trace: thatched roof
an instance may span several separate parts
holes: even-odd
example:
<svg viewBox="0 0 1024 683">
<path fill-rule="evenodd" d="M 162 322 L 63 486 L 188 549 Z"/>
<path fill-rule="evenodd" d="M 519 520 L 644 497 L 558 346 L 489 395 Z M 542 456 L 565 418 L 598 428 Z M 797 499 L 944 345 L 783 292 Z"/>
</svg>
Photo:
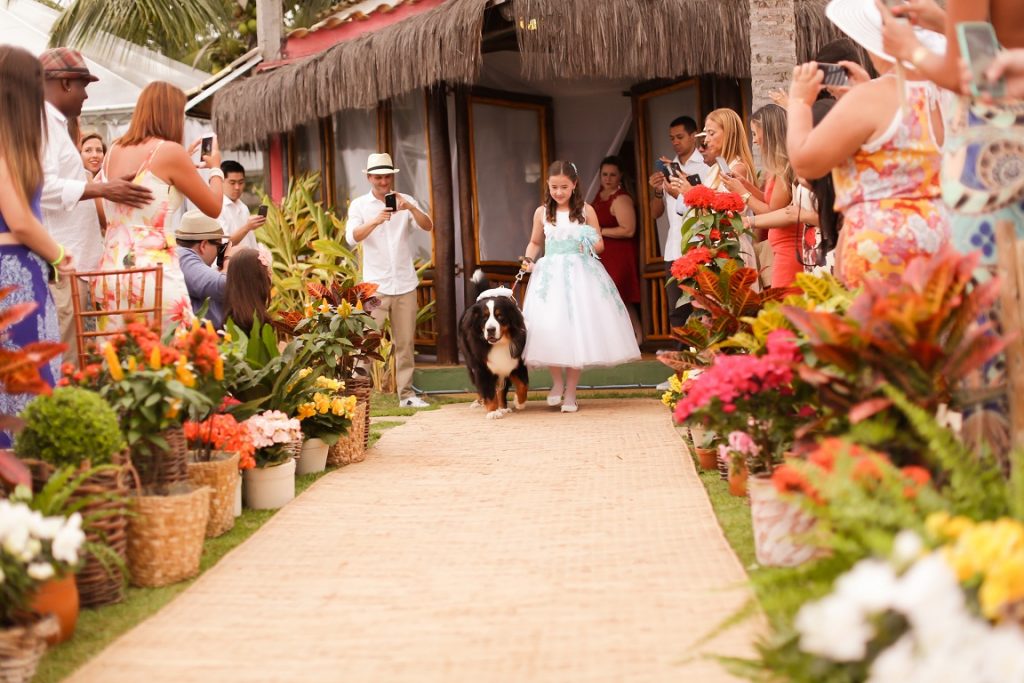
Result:
<svg viewBox="0 0 1024 683">
<path fill-rule="evenodd" d="M 224 148 L 258 145 L 271 135 L 344 109 L 373 108 L 379 101 L 442 81 L 469 84 L 477 79 L 481 62 L 482 27 L 487 0 L 449 0 L 434 9 L 350 41 L 342 42 L 319 54 L 225 87 L 214 99 L 213 122 Z M 626 77 L 638 80 L 707 73 L 743 78 L 750 74 L 749 0 L 512 0 L 509 6 L 526 78 Z M 838 35 L 823 15 L 824 0 L 795 0 L 798 58 L 809 59 L 818 47 Z"/>
</svg>

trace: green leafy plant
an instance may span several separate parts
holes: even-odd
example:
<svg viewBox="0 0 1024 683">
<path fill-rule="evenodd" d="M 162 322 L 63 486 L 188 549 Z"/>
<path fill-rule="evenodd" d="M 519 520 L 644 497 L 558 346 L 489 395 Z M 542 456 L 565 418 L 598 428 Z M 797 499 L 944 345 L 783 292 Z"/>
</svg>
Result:
<svg viewBox="0 0 1024 683">
<path fill-rule="evenodd" d="M 26 425 L 15 440 L 15 452 L 22 457 L 37 458 L 56 466 L 75 465 L 86 459 L 97 465 L 109 463 L 113 454 L 121 450 L 125 444 L 116 413 L 100 395 L 84 388 L 62 387 L 53 391 L 51 395 L 36 397 L 20 414 Z"/>
</svg>

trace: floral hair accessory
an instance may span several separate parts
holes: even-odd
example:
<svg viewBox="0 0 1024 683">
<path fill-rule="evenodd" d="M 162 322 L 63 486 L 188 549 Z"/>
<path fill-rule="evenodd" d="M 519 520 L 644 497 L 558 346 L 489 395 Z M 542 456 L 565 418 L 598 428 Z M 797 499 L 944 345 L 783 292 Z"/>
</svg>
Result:
<svg viewBox="0 0 1024 683">
<path fill-rule="evenodd" d="M 272 254 L 266 246 L 262 244 L 258 244 L 256 249 L 259 262 L 269 271 L 272 266 Z"/>
</svg>

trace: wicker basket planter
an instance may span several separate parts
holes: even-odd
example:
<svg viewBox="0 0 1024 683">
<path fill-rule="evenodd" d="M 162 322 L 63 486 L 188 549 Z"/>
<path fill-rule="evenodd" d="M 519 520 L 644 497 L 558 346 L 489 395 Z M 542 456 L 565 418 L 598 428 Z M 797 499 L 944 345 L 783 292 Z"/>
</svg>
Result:
<svg viewBox="0 0 1024 683">
<path fill-rule="evenodd" d="M 269 467 L 258 467 L 244 471 L 243 477 L 243 491 L 245 506 L 253 509 L 278 509 L 295 498 L 295 459 L 291 458 L 284 463 Z"/>
<path fill-rule="evenodd" d="M 370 402 L 373 385 L 371 380 L 366 377 L 351 377 L 346 380 L 346 394 L 356 396 L 359 405 L 365 406 L 365 413 L 363 413 L 362 425 L 363 445 L 364 449 L 368 446 L 370 415 Z M 359 420 L 354 419 L 353 425 Z"/>
<path fill-rule="evenodd" d="M 193 461 L 188 463 L 189 479 L 194 486 L 208 486 L 211 490 L 209 501 L 209 514 L 206 530 L 206 537 L 211 538 L 219 536 L 233 528 L 235 522 L 234 505 L 239 479 L 238 463 L 239 453 L 216 452 L 210 461 Z"/>
<path fill-rule="evenodd" d="M 751 476 L 747 479 L 747 489 L 750 499 L 756 559 L 761 566 L 782 567 L 791 567 L 799 565 L 821 555 L 821 549 L 806 543 L 801 537 L 808 533 L 816 523 L 816 519 L 792 501 L 783 500 L 769 477 Z"/>
<path fill-rule="evenodd" d="M 342 436 L 335 444 L 331 446 L 328 452 L 327 464 L 335 467 L 363 461 L 365 457 L 367 436 L 367 423 L 368 407 L 368 403 L 358 403 L 348 433 Z"/>
<path fill-rule="evenodd" d="M 318 438 L 311 438 L 304 441 L 297 461 L 295 474 L 298 476 L 317 472 L 321 472 L 325 470 L 329 447 L 327 443 Z"/>
<path fill-rule="evenodd" d="M 166 492 L 174 485 L 189 482 L 187 442 L 182 427 L 175 427 L 161 432 L 161 436 L 167 441 L 169 448 L 166 452 L 159 452 L 154 448 L 139 446 L 139 450 L 132 453 L 132 459 L 139 476 L 142 489 L 147 492 Z"/>
<path fill-rule="evenodd" d="M 138 496 L 135 501 L 134 515 L 129 519 L 127 556 L 129 569 L 133 584 L 144 587 L 156 587 L 175 583 L 197 574 L 208 521 L 210 489 L 204 486 L 182 494 L 163 496 Z"/>
<path fill-rule="evenodd" d="M 33 679 L 39 662 L 47 647 L 47 639 L 59 633 L 59 626 L 56 618 L 51 615 L 42 618 L 31 625 L 0 629 L 0 680 L 4 683 L 29 683 Z"/>
</svg>

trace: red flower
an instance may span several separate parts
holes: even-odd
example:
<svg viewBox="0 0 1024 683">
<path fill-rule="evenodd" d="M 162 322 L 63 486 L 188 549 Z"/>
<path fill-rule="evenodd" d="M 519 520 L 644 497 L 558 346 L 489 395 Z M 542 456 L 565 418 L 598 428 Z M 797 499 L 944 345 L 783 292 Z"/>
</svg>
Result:
<svg viewBox="0 0 1024 683">
<path fill-rule="evenodd" d="M 820 505 L 823 501 L 818 491 L 810 483 L 805 475 L 798 468 L 784 464 L 777 467 L 772 473 L 771 480 L 777 491 L 783 494 L 799 494 L 807 496 Z"/>
<path fill-rule="evenodd" d="M 834 468 L 835 458 L 834 451 L 823 447 L 819 447 L 808 456 L 808 462 L 822 469 L 827 472 L 832 472 Z"/>
<path fill-rule="evenodd" d="M 883 479 L 883 466 L 888 463 L 888 459 L 883 455 L 876 453 L 867 453 L 862 456 L 858 457 L 853 467 L 852 474 L 854 480 L 861 482 L 868 480 L 877 481 Z"/>
<path fill-rule="evenodd" d="M 733 193 L 717 192 L 712 199 L 711 208 L 717 212 L 741 212 L 745 209 L 745 205 L 741 197 L 737 194 Z"/>
<path fill-rule="evenodd" d="M 929 471 L 919 466 L 904 466 L 900 471 L 907 483 L 903 490 L 904 497 L 911 499 L 915 499 L 920 490 L 929 484 L 931 480 L 931 476 Z"/>
<path fill-rule="evenodd" d="M 686 205 L 692 208 L 705 209 L 712 208 L 716 192 L 704 185 L 698 185 L 693 187 L 685 193 L 683 199 Z"/>
<path fill-rule="evenodd" d="M 716 228 L 712 228 L 709 232 L 709 238 L 714 241 L 717 241 L 721 239 L 721 231 Z"/>
<path fill-rule="evenodd" d="M 712 255 L 709 249 L 702 246 L 698 246 L 689 250 L 682 256 L 674 261 L 671 268 L 672 275 L 679 284 L 694 276 L 701 265 L 707 264 L 712 261 Z"/>
</svg>

